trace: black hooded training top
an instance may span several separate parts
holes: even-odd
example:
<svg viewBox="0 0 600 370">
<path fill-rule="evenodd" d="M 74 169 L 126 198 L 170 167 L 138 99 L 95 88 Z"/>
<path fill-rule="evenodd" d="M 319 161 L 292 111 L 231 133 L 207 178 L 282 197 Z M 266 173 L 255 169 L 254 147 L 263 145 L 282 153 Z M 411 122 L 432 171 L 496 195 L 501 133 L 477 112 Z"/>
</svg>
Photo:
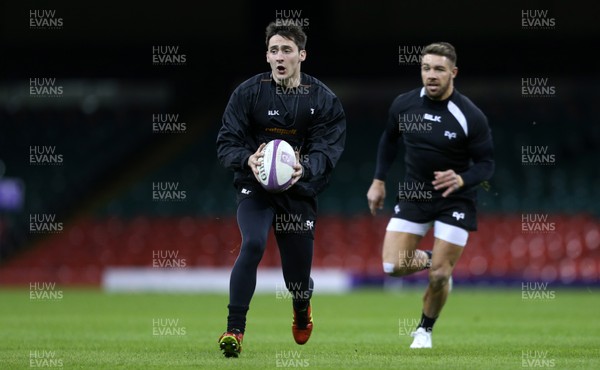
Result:
<svg viewBox="0 0 600 370">
<path fill-rule="evenodd" d="M 473 102 L 455 89 L 448 99 L 441 101 L 435 101 L 428 98 L 424 87 L 399 95 L 390 106 L 386 127 L 381 137 L 378 150 L 375 178 L 384 181 L 398 151 L 400 138 L 405 146 L 405 156 L 404 160 L 406 168 L 405 182 L 418 182 L 424 185 L 423 190 L 431 191 L 433 198 L 439 198 L 445 189 L 433 190 L 434 171 L 443 171 L 452 169 L 463 178 L 464 186 L 452 193 L 449 197 L 465 197 L 476 201 L 476 187 L 482 182 L 489 179 L 494 172 L 493 143 L 487 118 Z"/>
<path fill-rule="evenodd" d="M 294 89 L 275 84 L 269 71 L 255 76 L 241 83 L 233 92 L 226 107 L 216 142 L 218 159 L 223 166 L 234 171 L 234 185 L 257 181 L 247 163 L 250 155 L 256 152 L 261 143 L 266 143 L 274 139 L 282 139 L 291 144 L 300 155 L 300 162 L 304 168 L 303 178 L 285 192 L 314 197 L 328 186 L 331 173 L 344 150 L 346 131 L 345 113 L 341 104 L 336 96 L 327 86 L 317 79 L 301 72 L 301 84 Z"/>
</svg>

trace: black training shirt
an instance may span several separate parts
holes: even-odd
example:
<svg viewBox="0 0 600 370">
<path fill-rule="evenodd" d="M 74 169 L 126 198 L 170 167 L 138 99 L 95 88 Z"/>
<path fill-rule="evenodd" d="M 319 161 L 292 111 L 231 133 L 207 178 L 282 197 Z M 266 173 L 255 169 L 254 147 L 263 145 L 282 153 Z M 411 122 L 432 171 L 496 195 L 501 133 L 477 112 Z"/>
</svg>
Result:
<svg viewBox="0 0 600 370">
<path fill-rule="evenodd" d="M 283 139 L 290 143 L 300 155 L 300 162 L 304 168 L 304 176 L 286 192 L 309 196 L 315 196 L 326 188 L 332 171 L 344 150 L 346 131 L 346 120 L 343 108 L 337 97 L 327 86 L 317 79 L 301 72 L 301 84 L 295 88 L 287 88 L 275 83 L 269 71 L 255 76 L 241 83 L 232 93 L 222 118 L 222 124 L 216 142 L 218 159 L 223 166 L 234 171 L 234 185 L 257 181 L 247 163 L 249 156 L 257 150 L 261 143 L 266 143 L 274 139 Z"/>
<path fill-rule="evenodd" d="M 490 178 L 494 171 L 493 142 L 487 118 L 473 102 L 455 89 L 449 99 L 438 101 L 427 98 L 424 87 L 399 95 L 391 104 L 385 129 L 381 137 L 378 150 L 375 178 L 384 181 L 398 151 L 400 139 L 403 143 L 405 151 L 404 163 L 406 168 L 405 181 L 423 183 L 423 190 L 431 190 L 433 197 L 440 197 L 444 190 L 433 190 L 434 171 L 443 171 L 451 169 L 461 176 L 464 182 L 464 186 L 450 195 L 476 199 L 476 186 Z"/>
</svg>

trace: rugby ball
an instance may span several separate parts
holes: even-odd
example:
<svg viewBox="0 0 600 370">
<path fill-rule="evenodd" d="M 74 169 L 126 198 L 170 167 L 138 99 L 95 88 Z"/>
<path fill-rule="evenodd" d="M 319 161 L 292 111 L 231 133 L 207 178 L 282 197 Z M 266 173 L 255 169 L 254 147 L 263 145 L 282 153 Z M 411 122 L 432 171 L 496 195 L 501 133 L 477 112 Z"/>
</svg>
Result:
<svg viewBox="0 0 600 370">
<path fill-rule="evenodd" d="M 293 147 L 286 141 L 280 139 L 276 139 L 267 143 L 263 149 L 263 154 L 262 161 L 258 168 L 259 173 L 258 177 L 261 184 L 267 191 L 275 193 L 285 191 L 290 187 L 294 170 L 293 166 L 296 162 L 296 156 Z"/>
</svg>

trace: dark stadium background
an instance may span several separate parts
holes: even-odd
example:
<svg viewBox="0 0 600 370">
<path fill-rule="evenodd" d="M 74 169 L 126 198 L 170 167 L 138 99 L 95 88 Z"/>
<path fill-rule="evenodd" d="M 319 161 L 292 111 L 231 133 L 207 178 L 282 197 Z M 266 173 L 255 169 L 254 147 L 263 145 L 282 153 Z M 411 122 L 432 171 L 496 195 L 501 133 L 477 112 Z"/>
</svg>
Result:
<svg viewBox="0 0 600 370">
<path fill-rule="evenodd" d="M 23 285 L 43 281 L 66 285 L 100 286 L 106 267 L 153 267 L 153 251 L 175 251 L 188 268 L 231 268 L 239 243 L 231 174 L 217 163 L 215 141 L 223 109 L 232 90 L 245 79 L 268 68 L 264 55 L 264 27 L 282 10 L 298 10 L 308 21 L 308 57 L 301 70 L 322 80 L 339 96 L 347 112 L 347 145 L 328 189 L 322 194 L 315 246 L 315 268 L 335 267 L 350 273 L 356 283 L 383 284 L 379 251 L 387 219 L 392 211 L 395 186 L 403 174 L 399 160 L 387 184 L 386 210 L 376 217 L 369 215 L 365 196 L 373 175 L 377 143 L 390 103 L 396 95 L 420 85 L 419 66 L 399 64 L 399 47 L 421 46 L 434 41 L 450 41 L 458 51 L 457 89 L 467 95 L 488 115 L 496 146 L 496 171 L 487 189 L 480 191 L 480 231 L 473 234 L 456 271 L 455 281 L 501 283 L 540 281 L 568 285 L 597 283 L 600 269 L 600 187 L 599 164 L 600 126 L 594 110 L 600 97 L 597 87 L 599 71 L 592 56 L 600 34 L 595 11 L 582 1 L 480 2 L 359 2 L 339 0 L 313 3 L 228 1 L 201 3 L 181 1 L 159 2 L 13 2 L 0 4 L 0 177 L 4 191 L 0 196 L 0 285 Z M 64 91 L 63 97 L 29 97 L 29 78 L 55 78 Z M 58 29 L 29 29 L 30 9 L 52 9 L 65 23 Z M 186 59 L 185 64 L 160 66 L 152 64 L 152 47 L 162 45 L 177 46 Z M 556 21 L 552 29 L 521 29 L 523 9 L 545 10 Z M 152 133 L 152 114 L 177 114 L 187 128 L 181 133 Z M 31 165 L 29 155 L 31 146 L 52 146 L 64 161 L 50 165 Z M 556 93 L 545 97 L 523 97 L 521 87 L 526 78 L 544 78 Z M 521 155 L 523 146 L 543 147 L 556 158 L 552 164 L 524 165 Z M 152 185 L 158 183 L 175 185 L 187 195 L 181 202 L 152 200 Z M 278 255 L 272 239 L 261 267 L 278 267 Z M 57 232 L 31 232 L 32 218 L 39 225 L 61 225 Z M 24 196 L 21 207 L 17 204 L 12 184 L 22 185 Z M 523 223 L 549 228 L 550 232 L 524 232 Z"/>
</svg>

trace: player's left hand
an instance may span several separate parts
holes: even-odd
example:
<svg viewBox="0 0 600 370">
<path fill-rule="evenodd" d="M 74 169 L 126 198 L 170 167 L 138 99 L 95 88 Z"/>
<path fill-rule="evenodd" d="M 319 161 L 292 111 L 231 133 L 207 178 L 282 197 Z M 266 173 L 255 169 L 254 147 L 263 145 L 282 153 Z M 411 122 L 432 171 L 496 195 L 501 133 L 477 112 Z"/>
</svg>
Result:
<svg viewBox="0 0 600 370">
<path fill-rule="evenodd" d="M 296 183 L 302 177 L 304 169 L 299 160 L 299 152 L 295 152 L 296 154 L 296 162 L 293 167 L 294 168 L 294 172 L 292 175 L 292 181 L 290 185 L 290 187 Z"/>
<path fill-rule="evenodd" d="M 464 185 L 464 182 L 461 176 L 455 173 L 453 169 L 443 171 L 434 171 L 434 181 L 432 181 L 435 190 L 446 189 L 442 195 L 442 197 L 446 197 Z"/>
</svg>

